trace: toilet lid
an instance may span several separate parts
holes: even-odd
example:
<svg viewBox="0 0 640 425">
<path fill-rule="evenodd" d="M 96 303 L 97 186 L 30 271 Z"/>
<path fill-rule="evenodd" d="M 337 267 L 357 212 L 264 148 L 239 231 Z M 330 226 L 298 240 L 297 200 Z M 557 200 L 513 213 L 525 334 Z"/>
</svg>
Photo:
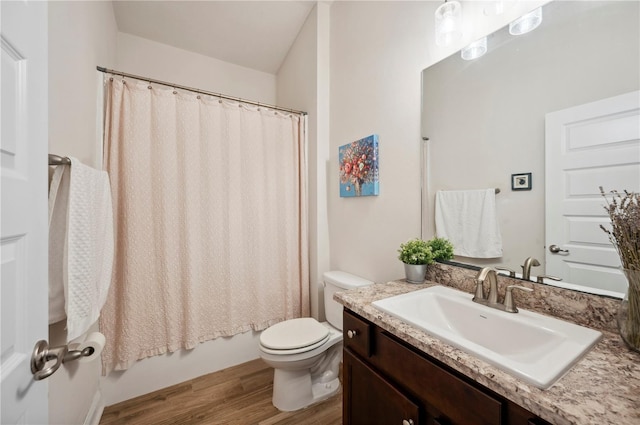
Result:
<svg viewBox="0 0 640 425">
<path fill-rule="evenodd" d="M 312 318 L 299 318 L 284 321 L 276 324 L 263 331 L 260 336 L 260 344 L 264 347 L 271 349 L 282 350 L 288 350 L 305 347 L 315 344 L 327 338 L 329 333 L 329 329 L 321 324 L 316 320 Z"/>
</svg>

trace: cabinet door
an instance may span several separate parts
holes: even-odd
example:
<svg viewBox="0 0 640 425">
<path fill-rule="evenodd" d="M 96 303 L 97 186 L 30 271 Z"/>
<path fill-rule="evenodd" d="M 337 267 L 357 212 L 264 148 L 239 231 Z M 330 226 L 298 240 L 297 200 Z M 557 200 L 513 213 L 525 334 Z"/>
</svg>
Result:
<svg viewBox="0 0 640 425">
<path fill-rule="evenodd" d="M 513 403 L 509 403 L 507 416 L 508 418 L 507 425 L 551 425 L 550 423 L 540 418 L 523 408 Z"/>
<path fill-rule="evenodd" d="M 343 399 L 343 425 L 420 425 L 419 407 L 376 372 L 352 354 L 349 350 L 344 350 L 343 369 L 344 388 Z"/>
</svg>

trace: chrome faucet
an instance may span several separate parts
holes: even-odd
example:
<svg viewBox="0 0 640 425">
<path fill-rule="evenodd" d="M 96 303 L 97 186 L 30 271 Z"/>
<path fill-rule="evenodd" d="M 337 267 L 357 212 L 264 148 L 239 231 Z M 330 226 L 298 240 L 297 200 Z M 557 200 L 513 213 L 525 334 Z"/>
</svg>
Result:
<svg viewBox="0 0 640 425">
<path fill-rule="evenodd" d="M 490 267 L 483 267 L 476 276 L 476 289 L 473 301 L 486 305 L 491 304 L 497 304 L 498 295 L 497 284 L 497 273 L 495 269 Z M 487 298 L 484 297 L 484 283 L 487 279 L 489 283 L 489 293 Z"/>
<path fill-rule="evenodd" d="M 540 266 L 540 264 L 538 260 L 532 257 L 529 257 L 525 260 L 524 265 L 521 266 L 523 270 L 522 279 L 526 280 L 530 280 L 531 267 L 534 266 Z"/>
<path fill-rule="evenodd" d="M 497 275 L 497 271 L 491 267 L 483 267 L 478 273 L 475 279 L 476 281 L 476 287 L 475 294 L 472 301 L 493 308 L 511 313 L 517 313 L 518 311 L 513 300 L 512 291 L 513 289 L 517 289 L 532 292 L 533 289 L 517 285 L 511 285 L 507 287 L 503 304 L 498 302 Z M 484 282 L 489 281 L 489 293 L 487 298 L 484 297 Z"/>
</svg>

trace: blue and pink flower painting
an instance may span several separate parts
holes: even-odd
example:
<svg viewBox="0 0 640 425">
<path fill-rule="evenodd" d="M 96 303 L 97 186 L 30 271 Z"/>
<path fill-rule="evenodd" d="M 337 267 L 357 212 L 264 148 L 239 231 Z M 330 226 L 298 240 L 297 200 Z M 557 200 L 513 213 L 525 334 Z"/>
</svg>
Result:
<svg viewBox="0 0 640 425">
<path fill-rule="evenodd" d="M 379 193 L 378 141 L 378 135 L 372 135 L 367 137 L 339 147 L 340 197 L 377 196 Z"/>
</svg>

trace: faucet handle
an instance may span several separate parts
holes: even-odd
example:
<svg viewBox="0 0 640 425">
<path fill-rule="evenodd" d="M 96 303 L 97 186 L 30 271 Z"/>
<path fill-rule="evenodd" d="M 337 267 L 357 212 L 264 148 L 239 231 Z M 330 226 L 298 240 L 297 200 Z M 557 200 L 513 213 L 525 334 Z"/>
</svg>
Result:
<svg viewBox="0 0 640 425">
<path fill-rule="evenodd" d="M 510 285 L 506 287 L 506 292 L 504 301 L 505 311 L 517 314 L 518 310 L 513 301 L 512 290 L 517 289 L 529 292 L 533 292 L 533 289 L 526 287 L 518 285 Z"/>
<path fill-rule="evenodd" d="M 537 277 L 536 282 L 539 283 L 544 283 L 544 278 L 556 281 L 562 281 L 562 278 L 557 277 L 553 276 L 542 275 L 538 276 Z"/>
<path fill-rule="evenodd" d="M 514 278 L 516 277 L 516 272 L 513 270 L 509 268 L 505 267 L 497 267 L 496 265 L 495 269 L 497 270 L 509 272 L 509 277 Z"/>
<path fill-rule="evenodd" d="M 475 279 L 476 281 L 476 288 L 474 296 L 472 300 L 474 301 L 483 300 L 485 299 L 484 295 L 483 284 L 483 280 L 479 279 Z"/>
</svg>

